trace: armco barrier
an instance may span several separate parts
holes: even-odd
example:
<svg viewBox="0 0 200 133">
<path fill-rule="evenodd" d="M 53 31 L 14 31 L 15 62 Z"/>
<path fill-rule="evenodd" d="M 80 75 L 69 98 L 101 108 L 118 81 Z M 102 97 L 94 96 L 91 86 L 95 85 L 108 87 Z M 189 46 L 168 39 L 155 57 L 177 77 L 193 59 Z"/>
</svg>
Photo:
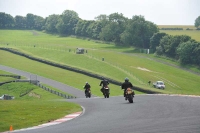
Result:
<svg viewBox="0 0 200 133">
<path fill-rule="evenodd" d="M 10 75 L 0 74 L 0 76 L 7 77 L 12 77 L 18 79 L 20 79 L 22 77 L 18 75 Z"/>
<path fill-rule="evenodd" d="M 20 79 L 22 77 L 18 75 L 12 75 L 0 74 L 0 76 L 7 77 L 12 77 L 18 79 Z M 15 82 L 15 80 L 11 80 L 11 81 L 0 82 L 0 86 L 7 83 Z"/>
<path fill-rule="evenodd" d="M 67 99 L 74 99 L 77 97 L 73 96 L 72 96 L 64 94 L 61 93 L 50 89 L 40 84 L 33 84 L 36 85 L 41 88 L 51 93 L 59 96 Z M 1 82 L 0 85 L 1 87 L 1 85 L 13 82 L 30 82 L 31 84 L 30 80 L 15 80 L 11 81 Z M 31 89 L 29 90 L 27 90 L 27 91 L 20 94 L 20 98 L 21 97 L 27 94 L 31 91 L 33 90 Z"/>
<path fill-rule="evenodd" d="M 75 99 L 76 97 L 75 96 L 71 96 L 69 95 L 63 94 L 54 90 L 50 89 L 46 87 L 41 84 L 38 84 L 39 87 L 51 93 L 59 96 L 67 99 Z"/>
<path fill-rule="evenodd" d="M 16 82 L 14 81 L 7 81 L 5 82 L 1 82 L 0 85 L 1 87 L 1 85 L 13 82 Z"/>
<path fill-rule="evenodd" d="M 3 50 L 19 55 L 23 56 L 32 60 L 33 60 L 46 64 L 57 67 L 72 71 L 79 73 L 95 78 L 102 80 L 102 77 L 104 76 L 99 75 L 89 72 L 79 69 L 77 69 L 77 68 L 65 65 L 63 65 L 49 61 L 42 59 L 31 56 L 15 50 L 10 48 L 4 48 L 0 47 L 1 50 Z M 161 92 L 151 91 L 153 90 L 148 90 L 138 87 L 135 86 L 132 88 L 138 91 L 150 94 L 154 94 L 159 93 Z M 105 78 L 111 83 L 117 85 L 119 85 L 119 87 L 122 83 L 118 81 L 105 77 L 103 78 Z"/>
</svg>

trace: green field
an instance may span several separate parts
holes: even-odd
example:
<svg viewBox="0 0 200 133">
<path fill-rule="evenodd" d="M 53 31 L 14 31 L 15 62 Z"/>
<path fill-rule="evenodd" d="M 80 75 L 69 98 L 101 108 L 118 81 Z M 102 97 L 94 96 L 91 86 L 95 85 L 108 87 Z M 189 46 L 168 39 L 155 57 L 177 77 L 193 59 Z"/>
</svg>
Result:
<svg viewBox="0 0 200 133">
<path fill-rule="evenodd" d="M 140 87 L 147 89 L 154 89 L 146 83 L 150 80 L 153 82 L 157 80 L 163 80 L 167 86 L 165 90 L 169 93 L 188 94 L 200 94 L 199 83 L 200 77 L 196 75 L 175 67 L 156 61 L 160 59 L 155 57 L 154 58 L 150 55 L 131 53 L 130 52 L 136 50 L 133 48 L 126 48 L 116 47 L 112 44 L 107 44 L 98 42 L 91 40 L 79 39 L 72 37 L 61 37 L 53 35 L 49 35 L 41 32 L 33 31 L 4 30 L 0 30 L 0 37 L 1 47 L 11 47 L 28 54 L 48 60 L 67 65 L 79 68 L 111 78 L 122 82 L 127 76 L 133 84 Z M 10 66 L 14 66 L 20 69 L 33 72 L 38 74 L 42 76 L 52 78 L 75 87 L 81 90 L 83 85 L 86 81 L 91 82 L 95 89 L 99 89 L 98 85 L 100 80 L 93 81 L 92 78 L 87 80 L 87 76 L 83 77 L 67 74 L 65 74 L 64 78 L 60 78 L 57 73 L 49 74 L 60 69 L 54 68 L 53 67 L 54 71 L 48 71 L 49 69 L 47 65 L 42 66 L 36 63 L 36 66 L 40 66 L 41 73 L 37 71 L 39 70 L 34 70 L 35 66 L 28 68 L 24 67 L 25 65 L 23 59 L 14 59 L 13 57 L 21 58 L 7 53 L 6 51 L 7 58 L 0 56 L 1 64 Z M 85 54 L 76 54 L 75 51 L 77 47 L 85 48 L 89 52 Z M 76 77 L 75 80 L 78 79 L 74 83 L 66 81 L 69 77 Z M 114 95 L 119 95 L 121 92 L 117 90 Z M 100 96 L 101 94 L 97 92 L 93 93 Z M 115 86 L 111 88 L 120 88 Z M 104 61 L 101 59 L 104 58 Z M 22 65 L 15 65 L 20 64 Z"/>
<path fill-rule="evenodd" d="M 1 118 L 0 125 L 0 132 L 4 131 L 8 131 L 10 126 L 12 125 L 14 130 L 33 126 L 37 126 L 37 125 L 61 118 L 71 113 L 77 112 L 82 110 L 80 106 L 76 104 L 58 100 L 56 99 L 61 99 L 61 98 L 46 91 L 41 89 L 36 86 L 29 83 L 25 83 L 13 82 L 14 83 L 5 84 L 1 86 L 0 87 L 0 96 L 4 94 L 8 94 L 12 96 L 16 96 L 14 100 L 1 100 L 0 103 L 0 120 Z M 20 94 L 30 89 L 33 89 L 30 93 L 20 98 Z"/>
<path fill-rule="evenodd" d="M 8 77 L 0 76 L 0 84 L 1 82 L 12 81 L 16 79 L 12 77 Z M 0 74 L 5 75 L 13 75 L 13 74 L 0 70 Z"/>
<path fill-rule="evenodd" d="M 160 32 L 162 32 L 166 33 L 170 35 L 186 35 L 191 36 L 191 38 L 195 40 L 200 42 L 200 30 L 196 30 L 196 27 L 195 27 L 191 25 L 160 25 L 157 27 L 162 28 L 183 28 L 183 30 L 160 30 Z M 191 29 L 193 30 L 186 30 L 187 28 Z"/>
<path fill-rule="evenodd" d="M 158 25 L 159 28 L 183 28 L 183 30 L 185 30 L 189 28 L 190 29 L 195 29 L 197 28 L 193 25 Z"/>
<path fill-rule="evenodd" d="M 124 78 L 127 76 L 134 85 L 149 90 L 158 91 L 156 92 L 171 94 L 179 94 L 200 95 L 199 85 L 200 87 L 200 76 L 179 68 L 180 67 L 177 62 L 163 58 L 159 58 L 153 55 L 134 53 L 137 50 L 133 48 L 123 47 L 116 47 L 115 45 L 87 39 L 83 39 L 72 37 L 60 37 L 55 35 L 51 35 L 36 31 L 6 30 L 0 30 L 0 47 L 8 47 L 36 57 L 52 61 L 57 63 L 71 66 L 107 77 L 123 82 Z M 81 110 L 80 106 L 71 103 L 58 101 L 59 97 L 30 84 L 24 83 L 13 83 L 0 86 L 0 95 L 5 94 L 9 94 L 15 96 L 16 100 L 4 101 L 0 101 L 0 110 L 1 114 L 0 131 L 4 131 L 9 130 L 9 126 L 12 125 L 14 129 L 18 129 L 32 126 L 47 122 L 64 116 L 65 115 Z M 83 86 L 87 80 L 92 85 L 92 94 L 102 97 L 99 84 L 100 80 L 81 74 L 37 62 L 18 55 L 16 55 L 6 51 L 0 50 L 0 64 L 8 66 L 55 80 L 71 86 L 78 89 L 83 90 Z M 166 90 L 157 90 L 147 83 L 149 80 L 153 82 L 157 80 L 163 80 L 166 85 Z M 184 30 L 182 31 L 169 31 L 169 34 L 186 34 L 198 39 L 199 32 L 189 31 Z M 111 92 L 111 96 L 117 96 L 122 95 L 123 91 L 117 85 L 110 84 Z M 33 97 L 26 95 L 23 98 L 19 97 L 19 93 L 31 88 L 34 90 L 30 92 L 40 96 L 39 100 L 37 97 Z M 87 50 L 87 53 L 83 54 L 75 54 L 76 48 L 83 48 Z M 200 71 L 197 67 L 187 66 L 188 70 L 194 70 L 199 73 Z M 14 78 L 0 77 L 0 82 L 12 80 Z M 1 70 L 0 74 L 11 74 Z M 143 94 L 140 92 L 136 91 L 136 94 Z"/>
<path fill-rule="evenodd" d="M 99 87 L 100 80 L 98 79 L 92 78 L 82 74 L 77 73 L 70 71 L 65 70 L 60 68 L 58 68 L 41 63 L 34 61 L 28 59 L 5 51 L 0 50 L 0 56 L 1 64 L 3 64 L 7 66 L 11 66 L 21 70 L 28 71 L 34 74 L 35 74 L 49 78 L 66 84 L 72 86 L 81 90 L 83 90 L 83 86 L 85 85 L 85 82 L 89 82 L 91 86 L 92 92 L 92 94 L 99 96 L 102 96 L 102 93 L 100 91 L 100 85 Z M 111 96 L 122 95 L 122 91 L 123 92 L 119 86 L 112 84 L 110 84 L 111 92 Z M 136 91 L 136 94 L 140 94 L 141 93 Z M 32 65 L 27 65 L 27 64 L 31 64 Z M 15 59 L 12 58 L 15 57 Z M 6 58 L 7 60 L 4 59 Z"/>
</svg>

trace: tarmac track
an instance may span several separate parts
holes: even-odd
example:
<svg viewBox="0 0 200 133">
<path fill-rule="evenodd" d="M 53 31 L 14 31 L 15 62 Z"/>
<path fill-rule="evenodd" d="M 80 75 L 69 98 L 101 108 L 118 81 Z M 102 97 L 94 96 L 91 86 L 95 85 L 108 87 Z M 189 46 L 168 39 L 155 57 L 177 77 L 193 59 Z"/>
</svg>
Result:
<svg viewBox="0 0 200 133">
<path fill-rule="evenodd" d="M 83 92 L 56 81 L 44 78 L 45 79 L 41 78 L 40 81 L 47 84 L 62 90 L 69 91 L 69 93 L 73 93 L 80 98 L 75 99 L 67 100 L 66 101 L 74 102 L 80 104 L 84 109 L 83 114 L 76 118 L 66 122 L 60 124 L 37 129 L 28 130 L 20 131 L 20 133 L 200 133 L 200 97 L 177 96 L 153 95 L 136 95 L 133 104 L 128 103 L 122 96 L 115 97 L 111 97 L 108 99 L 95 97 L 88 99 L 84 98 Z M 29 77 L 30 73 L 25 72 L 15 69 L 0 65 L 0 69 L 14 73 L 20 75 Z"/>
</svg>

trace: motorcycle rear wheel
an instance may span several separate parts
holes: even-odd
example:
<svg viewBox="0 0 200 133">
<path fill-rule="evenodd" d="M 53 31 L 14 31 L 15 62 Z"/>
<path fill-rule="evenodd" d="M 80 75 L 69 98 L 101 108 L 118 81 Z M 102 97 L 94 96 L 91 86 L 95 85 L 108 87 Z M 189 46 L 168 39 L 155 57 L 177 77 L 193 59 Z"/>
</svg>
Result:
<svg viewBox="0 0 200 133">
<path fill-rule="evenodd" d="M 128 99 L 129 103 L 133 103 L 133 99 Z"/>
</svg>

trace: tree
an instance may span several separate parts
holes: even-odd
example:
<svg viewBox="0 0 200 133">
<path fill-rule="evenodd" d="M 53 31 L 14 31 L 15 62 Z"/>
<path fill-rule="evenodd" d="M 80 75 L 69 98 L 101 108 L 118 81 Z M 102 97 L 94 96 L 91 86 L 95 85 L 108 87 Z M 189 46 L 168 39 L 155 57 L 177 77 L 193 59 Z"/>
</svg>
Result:
<svg viewBox="0 0 200 133">
<path fill-rule="evenodd" d="M 170 35 L 165 35 L 165 36 L 161 38 L 160 42 L 160 46 L 161 46 L 163 50 L 163 54 L 167 56 L 172 58 L 176 58 L 177 56 L 177 48 L 181 43 L 189 41 L 193 41 L 190 36 L 184 35 L 178 35 L 174 36 Z"/>
<path fill-rule="evenodd" d="M 102 27 L 101 28 L 105 27 L 109 22 L 109 17 L 106 15 L 102 14 L 96 17 L 95 18 L 96 22 L 99 22 Z"/>
<path fill-rule="evenodd" d="M 196 58 L 195 64 L 199 65 L 200 67 L 200 42 L 199 42 L 194 50 L 195 56 L 195 60 Z"/>
<path fill-rule="evenodd" d="M 163 36 L 168 35 L 166 33 L 162 33 L 158 32 L 159 33 L 154 33 L 154 34 L 150 39 L 150 49 L 152 49 L 154 53 L 156 51 L 156 47 L 159 46 L 160 42 L 160 40 L 161 40 Z"/>
<path fill-rule="evenodd" d="M 93 22 L 92 21 L 82 20 L 80 19 L 76 25 L 75 30 L 75 34 L 81 36 L 89 37 L 89 35 L 87 31 L 88 31 L 88 29 L 89 25 Z"/>
<path fill-rule="evenodd" d="M 176 50 L 179 45 L 180 44 L 184 42 L 186 42 L 192 39 L 190 38 L 192 37 L 185 35 L 175 35 L 177 36 L 173 36 L 171 39 L 171 43 L 168 48 L 169 49 L 165 49 L 167 50 L 165 51 L 168 56 L 174 58 L 175 58 L 177 54 Z"/>
<path fill-rule="evenodd" d="M 111 23 L 102 28 L 102 30 L 100 34 L 99 35 L 100 39 L 106 41 L 113 41 L 114 43 L 115 39 L 115 33 L 117 32 L 115 28 L 117 25 L 116 23 Z"/>
<path fill-rule="evenodd" d="M 15 23 L 14 20 L 14 18 L 9 14 L 5 14 L 7 13 L 0 12 L 0 28 L 13 28 Z"/>
<path fill-rule="evenodd" d="M 15 18 L 15 28 L 20 29 L 25 29 L 26 27 L 27 21 L 26 23 L 26 18 L 22 16 L 16 15 L 18 16 L 15 16 L 14 20 Z"/>
<path fill-rule="evenodd" d="M 126 25 L 125 31 L 121 34 L 121 41 L 126 45 L 130 45 L 142 48 L 149 48 L 150 46 L 150 37 L 152 37 L 154 33 L 158 32 L 158 29 L 156 25 L 148 21 L 147 22 L 143 16 L 133 16 L 132 19 L 127 22 Z"/>
<path fill-rule="evenodd" d="M 200 63 L 199 60 L 200 62 L 199 58 L 197 60 L 196 56 L 198 55 L 199 56 L 199 53 L 195 53 L 200 51 L 199 48 L 200 47 L 199 43 L 195 42 L 188 41 L 188 42 L 181 43 L 177 49 L 177 52 L 179 56 L 179 60 L 181 64 L 193 64 L 198 63 L 198 64 Z"/>
<path fill-rule="evenodd" d="M 91 21 L 88 27 L 86 33 L 87 31 L 88 36 L 94 39 L 98 39 L 97 40 L 99 39 L 99 35 L 101 31 L 102 27 L 102 26 L 101 22 L 97 21 Z"/>
<path fill-rule="evenodd" d="M 105 25 L 102 29 L 102 32 L 100 34 L 100 38 L 101 40 L 112 41 L 116 43 L 116 44 L 119 43 L 120 43 L 120 36 L 123 32 L 125 29 L 125 24 L 128 19 L 127 18 L 122 15 L 124 14 L 112 13 L 114 14 L 110 14 L 108 17 L 109 21 L 107 22 L 106 27 Z"/>
<path fill-rule="evenodd" d="M 81 36 L 82 35 L 81 31 L 82 33 L 82 28 L 84 24 L 84 20 L 80 19 L 77 24 L 75 28 L 75 34 Z"/>
<path fill-rule="evenodd" d="M 49 15 L 51 16 L 47 17 L 45 25 L 45 30 L 50 33 L 57 33 L 56 24 L 57 26 L 58 20 L 60 16 L 58 15 L 52 14 L 54 15 Z"/>
<path fill-rule="evenodd" d="M 65 10 L 59 18 L 58 22 L 56 26 L 56 28 L 60 34 L 70 35 L 74 35 L 75 33 L 75 29 L 77 22 L 78 24 L 79 19 L 78 14 L 76 12 L 69 10 Z"/>
<path fill-rule="evenodd" d="M 195 21 L 195 26 L 197 29 L 200 25 L 200 16 L 198 16 Z"/>
<path fill-rule="evenodd" d="M 96 21 L 108 20 L 108 16 L 104 14 L 102 14 L 96 17 L 95 18 Z"/>
<path fill-rule="evenodd" d="M 41 30 L 44 29 L 45 19 L 42 17 L 35 15 L 34 16 L 34 23 L 35 21 L 34 26 L 33 28 L 37 30 Z"/>
<path fill-rule="evenodd" d="M 92 20 L 90 21 L 89 22 L 86 30 L 86 34 L 87 34 L 89 38 L 93 38 L 94 27 L 93 27 L 95 22 L 96 21 Z"/>
<path fill-rule="evenodd" d="M 34 15 L 29 13 L 26 15 L 27 28 L 29 29 L 33 29 L 34 27 L 35 22 Z"/>
<path fill-rule="evenodd" d="M 157 46 L 156 48 L 156 52 L 154 52 L 158 55 L 163 55 L 164 51 L 163 53 L 164 49 L 160 46 Z"/>
<path fill-rule="evenodd" d="M 172 35 L 165 35 L 165 37 L 164 35 L 160 41 L 159 48 L 156 47 L 156 53 L 159 53 L 159 55 L 166 55 L 166 53 L 167 53 L 170 46 L 171 45 Z M 157 51 L 158 50 L 160 51 Z"/>
</svg>

